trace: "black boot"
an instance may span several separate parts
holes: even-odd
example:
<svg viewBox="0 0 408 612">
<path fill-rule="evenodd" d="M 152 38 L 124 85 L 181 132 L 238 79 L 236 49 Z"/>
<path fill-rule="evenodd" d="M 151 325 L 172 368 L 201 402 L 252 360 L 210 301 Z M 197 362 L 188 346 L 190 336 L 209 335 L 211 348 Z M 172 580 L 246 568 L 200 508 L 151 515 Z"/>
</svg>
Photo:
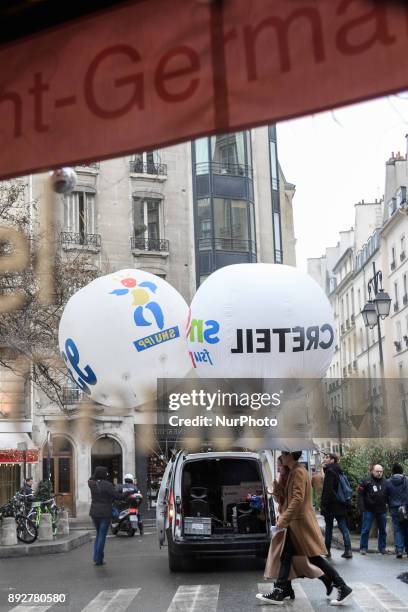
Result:
<svg viewBox="0 0 408 612">
<path fill-rule="evenodd" d="M 331 549 L 326 547 L 327 549 L 327 554 L 324 556 L 328 559 L 331 559 Z"/>
<path fill-rule="evenodd" d="M 351 548 L 345 548 L 345 550 L 341 557 L 347 559 L 351 559 L 353 557 L 352 553 Z"/>
<path fill-rule="evenodd" d="M 334 587 L 334 585 L 333 581 L 329 577 L 324 574 L 318 578 L 324 583 L 324 584 L 326 588 L 326 592 L 327 598 L 330 598 L 332 592 Z"/>
<path fill-rule="evenodd" d="M 295 597 L 295 594 L 291 585 L 290 581 L 285 583 L 275 583 L 273 591 L 269 593 L 265 594 L 257 594 L 255 597 L 264 603 L 275 605 L 284 605 L 284 600 L 289 598 L 294 601 Z"/>
</svg>

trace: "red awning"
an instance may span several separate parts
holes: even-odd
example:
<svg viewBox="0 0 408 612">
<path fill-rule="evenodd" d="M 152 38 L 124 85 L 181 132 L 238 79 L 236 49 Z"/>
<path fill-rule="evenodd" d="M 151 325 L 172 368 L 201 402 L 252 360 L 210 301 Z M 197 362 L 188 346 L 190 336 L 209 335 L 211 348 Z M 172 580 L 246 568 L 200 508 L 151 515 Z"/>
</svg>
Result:
<svg viewBox="0 0 408 612">
<path fill-rule="evenodd" d="M 16 432 L 11 433 L 0 433 L 0 464 L 9 463 L 36 463 L 39 459 L 39 450 L 34 445 L 30 437 L 26 433 Z"/>
<path fill-rule="evenodd" d="M 210 3 L 202 0 L 151 0 L 130 2 L 111 10 L 86 17 L 4 46 L 0 50 L 0 179 L 85 160 L 101 159 L 160 147 L 211 133 L 230 131 L 273 122 L 406 89 L 408 85 L 408 6 L 398 2 L 380 3 L 370 0 L 227 0 Z"/>
</svg>

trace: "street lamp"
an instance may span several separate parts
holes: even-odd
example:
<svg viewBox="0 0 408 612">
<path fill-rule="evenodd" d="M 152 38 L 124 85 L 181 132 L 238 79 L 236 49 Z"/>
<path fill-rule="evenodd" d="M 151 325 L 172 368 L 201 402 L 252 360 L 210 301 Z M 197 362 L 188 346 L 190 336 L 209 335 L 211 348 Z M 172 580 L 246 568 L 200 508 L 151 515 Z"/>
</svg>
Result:
<svg viewBox="0 0 408 612">
<path fill-rule="evenodd" d="M 361 313 L 362 314 L 365 326 L 373 329 L 377 324 L 379 345 L 380 363 L 381 368 L 383 371 L 383 353 L 380 320 L 388 317 L 390 311 L 391 301 L 391 297 L 382 289 L 382 273 L 380 270 L 376 271 L 375 262 L 373 262 L 373 277 L 369 279 L 367 287 L 368 287 L 369 300 L 365 305 Z M 373 300 L 371 297 L 372 293 L 374 296 Z"/>
</svg>

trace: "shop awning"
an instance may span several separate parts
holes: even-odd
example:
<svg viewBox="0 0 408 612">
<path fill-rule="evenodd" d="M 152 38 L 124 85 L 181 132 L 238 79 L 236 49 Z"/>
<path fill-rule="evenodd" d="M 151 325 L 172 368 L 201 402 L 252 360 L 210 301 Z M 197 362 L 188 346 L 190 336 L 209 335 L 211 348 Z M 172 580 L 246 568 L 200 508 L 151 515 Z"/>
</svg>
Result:
<svg viewBox="0 0 408 612">
<path fill-rule="evenodd" d="M 20 432 L 15 432 L 13 433 L 0 433 L 0 464 L 9 463 L 36 463 L 39 459 L 39 449 L 35 447 L 31 439 L 26 433 Z"/>
</svg>

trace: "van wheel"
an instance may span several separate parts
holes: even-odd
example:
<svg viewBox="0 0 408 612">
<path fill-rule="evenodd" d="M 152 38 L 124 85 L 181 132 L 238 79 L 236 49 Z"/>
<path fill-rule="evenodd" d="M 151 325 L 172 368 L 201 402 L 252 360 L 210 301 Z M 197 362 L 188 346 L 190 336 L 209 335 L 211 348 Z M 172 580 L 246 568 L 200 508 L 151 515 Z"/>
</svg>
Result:
<svg viewBox="0 0 408 612">
<path fill-rule="evenodd" d="M 180 557 L 180 556 L 175 555 L 169 551 L 168 553 L 168 557 L 169 569 L 171 572 L 177 572 L 184 571 L 185 567 L 185 559 Z"/>
</svg>

